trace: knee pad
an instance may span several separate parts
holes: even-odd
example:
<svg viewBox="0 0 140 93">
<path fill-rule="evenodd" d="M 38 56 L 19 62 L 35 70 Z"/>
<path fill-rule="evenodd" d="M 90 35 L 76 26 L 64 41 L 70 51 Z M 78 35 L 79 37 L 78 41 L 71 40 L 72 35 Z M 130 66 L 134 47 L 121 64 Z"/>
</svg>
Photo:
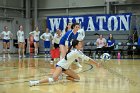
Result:
<svg viewBox="0 0 140 93">
<path fill-rule="evenodd" d="M 53 84 L 51 83 L 54 82 L 54 79 L 52 78 L 48 78 L 49 84 Z"/>
</svg>

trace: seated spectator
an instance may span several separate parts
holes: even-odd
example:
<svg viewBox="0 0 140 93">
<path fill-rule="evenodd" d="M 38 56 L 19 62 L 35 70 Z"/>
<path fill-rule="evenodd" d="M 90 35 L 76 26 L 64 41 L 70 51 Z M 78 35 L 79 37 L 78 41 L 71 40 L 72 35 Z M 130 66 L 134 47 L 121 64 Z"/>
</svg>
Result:
<svg viewBox="0 0 140 93">
<path fill-rule="evenodd" d="M 96 56 L 98 53 L 98 51 L 101 51 L 101 55 L 104 53 L 102 52 L 106 50 L 106 39 L 104 37 L 103 39 L 103 35 L 99 35 L 99 37 L 96 41 L 97 48 L 96 51 Z"/>
<path fill-rule="evenodd" d="M 108 49 L 107 49 L 109 54 L 111 54 L 111 51 L 114 50 L 115 40 L 116 39 L 114 39 L 112 34 L 109 34 L 109 38 L 107 40 L 107 45 Z"/>
</svg>

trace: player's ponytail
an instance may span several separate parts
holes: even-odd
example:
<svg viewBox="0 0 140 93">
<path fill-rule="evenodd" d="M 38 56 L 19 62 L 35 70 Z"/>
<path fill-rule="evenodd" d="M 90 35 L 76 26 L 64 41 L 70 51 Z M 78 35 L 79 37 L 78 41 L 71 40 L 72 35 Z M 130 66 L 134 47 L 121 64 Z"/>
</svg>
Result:
<svg viewBox="0 0 140 93">
<path fill-rule="evenodd" d="M 72 44 L 68 49 L 68 50 L 65 56 L 65 60 L 67 60 L 67 55 L 70 51 L 72 47 Z"/>
<path fill-rule="evenodd" d="M 79 42 L 78 40 L 74 40 L 73 39 L 72 44 L 69 48 L 65 56 L 66 61 L 67 59 L 67 55 L 71 50 L 72 48 L 76 48 L 76 44 L 77 46 Z"/>
</svg>

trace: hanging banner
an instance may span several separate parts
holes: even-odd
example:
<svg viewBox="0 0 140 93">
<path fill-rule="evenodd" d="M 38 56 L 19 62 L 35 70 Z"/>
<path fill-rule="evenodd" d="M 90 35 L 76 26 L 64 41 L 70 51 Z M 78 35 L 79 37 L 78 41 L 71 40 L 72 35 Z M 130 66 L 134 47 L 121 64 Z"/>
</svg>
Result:
<svg viewBox="0 0 140 93">
<path fill-rule="evenodd" d="M 56 31 L 57 27 L 58 28 L 62 30 L 65 30 L 65 26 L 66 27 L 68 22 L 77 23 L 75 22 L 80 23 L 81 28 L 85 30 L 86 31 L 126 31 L 130 30 L 131 15 L 133 14 L 130 13 L 127 13 L 123 14 L 105 14 L 89 15 L 73 16 L 48 16 L 46 21 L 47 23 L 47 27 L 52 31 Z"/>
</svg>

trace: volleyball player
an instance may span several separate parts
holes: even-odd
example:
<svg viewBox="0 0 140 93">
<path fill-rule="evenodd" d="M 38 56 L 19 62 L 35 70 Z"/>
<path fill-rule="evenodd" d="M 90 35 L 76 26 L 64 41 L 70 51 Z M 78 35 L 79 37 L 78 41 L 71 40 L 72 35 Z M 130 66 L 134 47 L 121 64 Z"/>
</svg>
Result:
<svg viewBox="0 0 140 93">
<path fill-rule="evenodd" d="M 82 29 L 80 29 L 77 31 L 78 35 L 76 39 L 82 42 L 83 45 L 84 42 L 83 41 L 85 37 L 85 31 Z M 75 60 L 75 63 L 78 67 L 82 67 L 82 65 L 80 65 L 79 60 L 79 58 Z M 80 49 L 83 51 L 83 48 Z"/>
<path fill-rule="evenodd" d="M 61 57 L 64 58 L 66 54 L 67 50 L 70 45 L 71 41 L 77 38 L 78 35 L 77 30 L 78 32 L 80 25 L 79 27 L 79 23 L 75 23 L 74 25 L 73 23 L 73 28 L 72 26 L 73 30 L 70 30 L 65 33 L 61 39 L 59 45 L 61 53 Z"/>
<path fill-rule="evenodd" d="M 52 42 L 53 46 L 55 50 L 58 50 L 58 51 L 54 51 L 56 52 L 59 52 L 59 46 L 60 39 L 62 38 L 62 33 L 60 29 L 57 29 L 55 34 L 54 35 Z M 55 61 L 53 58 L 53 56 L 51 62 L 53 62 L 53 59 Z M 60 58 L 55 58 L 55 59 L 59 59 Z M 60 57 L 60 55 L 58 56 Z M 58 53 L 58 54 L 59 54 L 60 53 Z"/>
<path fill-rule="evenodd" d="M 80 25 L 79 23 L 75 23 L 73 24 L 72 24 L 71 28 L 73 29 L 68 31 L 67 31 L 61 39 L 59 44 L 60 48 L 61 56 L 63 59 L 65 55 L 69 46 L 71 45 L 72 40 L 77 39 L 78 35 L 78 31 L 77 33 L 78 29 L 79 31 Z M 76 62 L 75 63 L 78 67 L 82 67 L 78 61 L 79 60 L 75 60 Z M 60 59 L 61 59 L 61 58 L 60 57 Z"/>
<path fill-rule="evenodd" d="M 19 31 L 17 31 L 18 45 L 18 54 L 20 59 L 23 55 L 23 57 L 26 57 L 24 53 L 25 53 L 25 38 L 24 34 L 23 27 L 21 24 L 19 27 Z M 21 55 L 21 49 L 22 51 L 22 56 Z"/>
<path fill-rule="evenodd" d="M 60 29 L 57 29 L 55 35 L 54 33 L 53 41 L 52 41 L 55 49 L 58 48 L 59 48 L 59 44 L 60 40 L 62 37 L 62 33 Z"/>
<path fill-rule="evenodd" d="M 44 42 L 45 53 L 45 57 L 49 56 L 48 57 L 51 55 L 50 54 L 50 50 L 51 42 L 53 38 L 52 34 L 50 33 L 48 28 L 46 28 L 46 32 L 41 35 L 40 37 Z"/>
<path fill-rule="evenodd" d="M 70 46 L 68 51 L 64 58 L 59 61 L 56 65 L 56 68 L 54 72 L 52 77 L 46 78 L 41 80 L 29 81 L 31 87 L 32 86 L 37 85 L 43 83 L 47 83 L 47 82 L 51 84 L 51 83 L 56 81 L 60 79 L 58 78 L 61 74 L 62 72 L 66 74 L 67 75 L 66 79 L 73 81 L 79 81 L 80 79 L 80 78 L 71 68 L 70 70 L 70 66 L 74 60 L 80 57 L 81 59 L 94 63 L 98 68 L 99 64 L 92 59 L 85 55 L 80 51 L 82 47 L 82 43 L 81 42 L 77 40 L 73 40 L 72 45 Z"/>
<path fill-rule="evenodd" d="M 64 31 L 63 30 L 62 34 L 63 36 L 66 32 L 71 30 L 72 23 L 70 22 L 68 22 L 66 27 Z"/>
<path fill-rule="evenodd" d="M 10 53 L 10 40 L 13 36 L 14 35 L 10 32 L 12 31 L 9 31 L 7 26 L 4 26 L 4 31 L 1 32 L 0 36 L 3 40 L 3 58 L 6 58 L 5 53 L 6 55 L 6 50 L 8 54 L 8 58 L 11 58 Z"/>
<path fill-rule="evenodd" d="M 34 51 L 35 55 L 34 57 L 39 57 L 37 56 L 38 54 L 39 42 L 39 38 L 40 32 L 37 26 L 34 31 L 30 32 L 29 34 L 33 35 L 33 40 L 34 38 L 33 42 L 34 40 L 34 49 L 35 47 Z"/>
</svg>

